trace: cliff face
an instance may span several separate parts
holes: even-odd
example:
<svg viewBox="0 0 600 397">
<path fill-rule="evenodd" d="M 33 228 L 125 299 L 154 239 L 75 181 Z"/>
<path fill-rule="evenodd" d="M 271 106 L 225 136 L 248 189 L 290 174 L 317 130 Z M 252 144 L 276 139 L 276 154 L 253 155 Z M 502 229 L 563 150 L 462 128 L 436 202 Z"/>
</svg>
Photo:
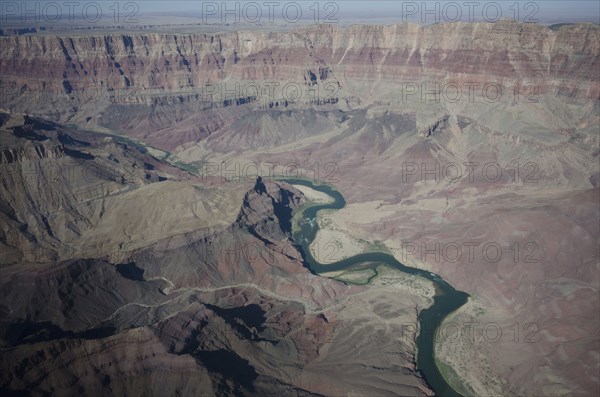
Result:
<svg viewBox="0 0 600 397">
<path fill-rule="evenodd" d="M 397 110 L 419 112 L 428 106 L 441 108 L 437 115 L 420 115 L 419 125 L 430 126 L 443 114 L 459 114 L 474 102 L 492 111 L 505 110 L 516 103 L 529 107 L 536 123 L 556 123 L 542 110 L 549 105 L 570 103 L 584 106 L 600 97 L 600 86 L 598 82 L 600 27 L 590 24 L 566 25 L 555 31 L 538 24 L 498 23 L 461 23 L 424 26 L 409 24 L 386 26 L 359 25 L 346 28 L 323 25 L 278 32 L 160 33 L 60 36 L 47 34 L 0 37 L 0 79 L 4 107 L 14 112 L 26 112 L 92 129 L 105 128 L 138 138 L 155 147 L 175 153 L 235 124 L 243 124 L 252 110 L 259 109 L 269 112 L 298 109 L 352 109 L 383 105 Z M 477 118 L 478 111 L 464 115 Z"/>
<path fill-rule="evenodd" d="M 418 81 L 493 82 L 510 85 L 515 81 L 534 80 L 542 92 L 550 92 L 587 99 L 596 99 L 599 94 L 597 77 L 600 27 L 590 24 L 564 26 L 557 31 L 538 25 L 501 22 L 496 24 L 482 23 L 441 24 L 427 27 L 409 24 L 386 26 L 356 26 L 345 28 L 324 25 L 283 32 L 235 32 L 211 35 L 198 33 L 182 34 L 152 33 L 103 35 L 58 36 L 44 35 L 0 37 L 0 74 L 9 105 L 18 103 L 22 91 L 50 91 L 53 97 L 73 98 L 76 105 L 90 100 L 92 88 L 105 98 L 117 97 L 124 102 L 151 103 L 151 97 L 168 94 L 183 99 L 196 97 L 203 84 L 224 81 L 271 81 L 278 82 L 299 81 L 314 85 L 328 81 L 338 83 L 346 90 L 345 96 L 362 95 L 368 92 L 368 87 L 360 88 L 357 82 L 373 83 L 381 80 L 393 84 Z"/>
</svg>

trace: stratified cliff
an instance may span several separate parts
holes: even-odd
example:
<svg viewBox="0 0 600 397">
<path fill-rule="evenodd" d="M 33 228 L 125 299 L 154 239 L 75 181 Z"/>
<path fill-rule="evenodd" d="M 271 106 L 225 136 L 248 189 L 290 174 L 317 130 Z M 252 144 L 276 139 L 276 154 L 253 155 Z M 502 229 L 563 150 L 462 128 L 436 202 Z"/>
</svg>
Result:
<svg viewBox="0 0 600 397">
<path fill-rule="evenodd" d="M 346 28 L 324 25 L 274 33 L 258 32 L 234 32 L 218 34 L 191 33 L 181 34 L 154 33 L 64 36 L 41 35 L 0 37 L 0 72 L 4 83 L 17 83 L 16 93 L 29 84 L 50 84 L 61 89 L 53 95 L 63 94 L 84 101 L 79 88 L 98 87 L 105 94 L 111 90 L 136 89 L 130 100 L 142 100 L 153 94 L 191 95 L 204 84 L 228 79 L 232 81 L 270 80 L 279 82 L 300 81 L 307 77 L 310 82 L 339 81 L 343 87 L 381 80 L 391 83 L 422 81 L 488 82 L 493 81 L 508 83 L 531 80 L 544 84 L 544 90 L 595 100 L 599 94 L 594 67 L 598 59 L 600 27 L 590 24 L 567 25 L 556 31 L 540 25 L 500 22 L 496 23 L 461 23 L 424 26 L 409 24 L 386 26 L 359 25 Z M 361 94 L 365 92 L 353 92 L 351 88 L 349 94 Z"/>
<path fill-rule="evenodd" d="M 456 107 L 456 86 L 462 91 L 458 102 L 496 100 L 496 87 L 502 87 L 501 102 L 540 100 L 545 97 L 596 101 L 600 94 L 597 78 L 600 34 L 600 27 L 592 24 L 566 25 L 555 31 L 544 26 L 503 21 L 496 23 L 460 23 L 425 26 L 406 24 L 387 26 L 362 25 L 345 28 L 323 25 L 270 33 L 264 32 L 189 33 L 85 34 L 75 36 L 33 35 L 0 37 L 0 75 L 4 97 L 3 106 L 14 111 L 25 111 L 91 126 L 102 125 L 114 130 L 123 130 L 169 151 L 183 144 L 200 140 L 245 114 L 230 108 L 261 107 L 266 109 L 310 106 L 361 107 L 371 104 L 390 103 L 411 108 L 432 97 L 432 90 L 447 96 L 446 107 Z M 430 125 L 436 118 L 429 117 L 423 122 Z M 152 136 L 159 129 L 163 137 Z"/>
</svg>

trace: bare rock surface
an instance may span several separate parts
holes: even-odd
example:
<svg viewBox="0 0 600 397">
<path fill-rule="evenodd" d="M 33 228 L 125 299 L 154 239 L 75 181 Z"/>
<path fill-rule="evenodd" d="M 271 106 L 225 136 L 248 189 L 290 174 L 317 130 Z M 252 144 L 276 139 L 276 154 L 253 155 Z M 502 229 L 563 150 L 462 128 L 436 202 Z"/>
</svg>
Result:
<svg viewBox="0 0 600 397">
<path fill-rule="evenodd" d="M 396 274 L 376 278 L 371 286 L 352 286 L 308 272 L 290 235 L 291 213 L 309 202 L 302 192 L 272 176 L 299 176 L 334 185 L 346 198 L 347 208 L 323 216 L 319 245 L 334 244 L 342 254 L 356 247 L 387 250 L 408 265 L 431 270 L 471 296 L 469 302 L 446 321 L 447 330 L 461 329 L 462 337 L 440 336 L 435 353 L 451 378 L 468 395 L 594 395 L 598 393 L 599 347 L 600 229 L 599 102 L 600 28 L 593 24 L 574 24 L 552 29 L 541 25 L 505 22 L 340 27 L 323 25 L 270 32 L 154 32 L 64 35 L 47 33 L 0 37 L 0 74 L 4 97 L 0 119 L 0 216 L 2 347 L 1 389 L 14 391 L 30 389 L 59 394 L 100 393 L 119 395 L 135 389 L 166 394 L 341 395 L 431 395 L 416 369 L 414 339 L 397 337 L 431 301 L 431 286 L 411 283 Z M 280 91 L 289 82 L 301 91 L 297 98 Z M 462 97 L 448 96 L 448 87 L 462 87 Z M 500 96 L 481 91 L 487 85 L 500 89 Z M 221 366 L 222 360 L 234 364 L 235 374 Z M 472 98 L 467 84 L 476 84 Z"/>
<path fill-rule="evenodd" d="M 84 161 L 96 165 L 103 174 L 93 181 L 107 189 L 102 196 L 90 198 L 88 218 L 82 217 L 80 196 L 71 190 L 82 184 L 83 179 L 52 179 L 45 173 L 35 174 L 35 191 L 19 191 L 33 198 L 19 200 L 8 195 L 3 243 L 11 248 L 0 272 L 1 309 L 0 346 L 3 355 L 0 388 L 3 393 L 97 394 L 120 395 L 124 393 L 228 395 L 338 395 L 352 392 L 424 396 L 431 393 L 414 367 L 414 336 L 397 338 L 403 324 L 416 322 L 415 305 L 426 305 L 425 298 L 392 286 L 377 290 L 347 285 L 310 274 L 290 236 L 292 212 L 307 202 L 302 192 L 285 183 L 256 180 L 241 197 L 220 195 L 207 214 L 215 216 L 209 221 L 166 229 L 160 214 L 152 213 L 152 192 L 164 185 L 164 191 L 177 190 L 170 198 L 173 211 L 177 204 L 185 206 L 186 190 L 200 182 L 153 158 L 139 178 L 128 182 L 110 179 L 117 171 L 109 162 L 137 164 L 145 154 L 105 138 L 89 148 L 73 138 L 82 131 L 64 129 L 52 123 L 52 129 L 44 130 L 27 118 L 13 122 L 32 129 L 28 137 L 14 137 L 14 128 L 4 124 L 13 148 L 29 148 L 39 141 L 55 144 L 63 154 L 86 147 Z M 96 234 L 95 242 L 106 240 L 106 244 L 86 253 L 92 258 L 60 258 L 69 236 L 55 232 L 55 212 L 41 194 L 53 188 L 59 192 L 57 203 L 73 210 L 62 215 L 90 223 L 81 238 Z M 39 149 L 4 166 L 15 167 L 16 172 L 6 175 L 7 190 L 16 183 L 25 184 L 22 171 L 25 162 L 44 170 L 50 160 L 60 160 L 68 156 L 44 157 L 47 152 Z M 47 227 L 27 229 L 31 247 L 12 238 L 29 212 L 47 220 Z M 233 193 L 241 186 L 213 186 L 208 182 L 197 194 L 204 204 L 211 203 L 214 188 Z M 346 362 L 347 375 L 325 374 L 354 350 L 359 359 Z M 156 227 L 161 239 L 131 239 L 128 233 L 120 234 L 118 224 L 126 231 L 143 230 L 146 237 Z M 392 316 L 395 324 L 369 324 L 373 315 Z M 138 225 L 134 207 L 141 206 L 150 222 Z M 49 257 L 27 249 L 48 244 L 54 256 Z M 384 388 L 368 374 L 380 373 L 387 380 Z M 108 237 L 101 225 L 108 219 L 113 226 Z M 225 219 L 215 211 L 229 213 L 229 224 L 220 224 Z M 96 204 L 104 207 L 98 220 Z M 388 302 L 389 293 L 394 293 L 394 302 Z M 387 344 L 386 354 L 377 350 Z M 59 133 L 62 142 L 53 143 Z"/>
</svg>

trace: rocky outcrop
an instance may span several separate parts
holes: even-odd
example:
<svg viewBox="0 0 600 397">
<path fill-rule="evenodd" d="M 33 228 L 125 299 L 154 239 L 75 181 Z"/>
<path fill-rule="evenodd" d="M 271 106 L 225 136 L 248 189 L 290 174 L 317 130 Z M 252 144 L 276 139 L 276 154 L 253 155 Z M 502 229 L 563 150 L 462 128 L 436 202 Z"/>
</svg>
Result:
<svg viewBox="0 0 600 397">
<path fill-rule="evenodd" d="M 3 150 L 0 154 L 0 164 L 9 164 L 15 162 L 21 162 L 29 160 L 56 159 L 65 156 L 64 147 L 61 145 L 48 146 L 42 145 L 35 145 L 27 148 L 18 148 L 16 149 L 10 148 Z"/>
<path fill-rule="evenodd" d="M 236 224 L 243 227 L 249 227 L 252 232 L 258 235 L 263 234 L 268 237 L 273 228 L 280 228 L 280 233 L 291 238 L 291 224 L 292 212 L 303 204 L 304 200 L 303 194 L 286 183 L 264 183 L 262 177 L 258 177 L 254 188 L 244 196 L 243 206 L 237 219 Z"/>
<path fill-rule="evenodd" d="M 385 393 L 420 396 L 431 393 L 414 367 L 414 341 L 398 339 L 402 321 L 415 322 L 416 314 L 406 302 L 425 302 L 425 298 L 397 291 L 399 299 L 390 306 L 390 287 L 367 294 L 364 288 L 317 277 L 302 266 L 301 256 L 290 237 L 292 210 L 306 202 L 302 193 L 286 183 L 258 179 L 241 200 L 237 218 L 227 227 L 207 234 L 202 230 L 176 236 L 129 253 L 126 260 L 116 263 L 101 259 L 76 259 L 49 263 L 38 257 L 38 263 L 25 263 L 26 258 L 0 272 L 0 310 L 4 314 L 0 326 L 0 351 L 6 359 L 0 365 L 0 389 L 4 394 L 25 392 L 67 394 L 81 393 L 119 395 L 139 392 L 170 395 L 182 392 L 205 395 L 344 395 L 356 389 L 368 395 L 382 390 L 380 383 L 372 381 L 374 375 L 385 376 Z M 360 360 L 347 360 L 341 379 L 330 376 L 333 367 L 354 351 Z M 398 320 L 393 324 L 367 325 L 371 315 L 391 317 Z M 20 208 L 10 213 L 2 206 L 2 215 L 22 220 Z M 364 302 L 350 304 L 349 297 L 359 292 Z M 382 352 L 377 347 L 382 340 L 390 346 Z M 48 235 L 33 233 L 40 242 Z M 382 338 L 370 338 L 374 329 Z"/>
<path fill-rule="evenodd" d="M 112 196 L 121 194 L 137 187 L 164 180 L 168 174 L 162 170 L 177 174 L 172 168 L 158 162 L 146 153 L 110 138 L 66 128 L 35 117 L 10 114 L 0 128 L 3 146 L 0 155 L 0 186 L 2 209 L 0 213 L 0 263 L 44 262 L 61 258 L 73 258 L 74 252 L 66 246 L 76 246 L 79 238 L 94 227 L 105 212 L 103 201 Z"/>
<path fill-rule="evenodd" d="M 49 274 L 41 275 L 33 279 L 40 288 L 28 291 L 40 296 L 20 296 L 21 303 L 32 305 L 41 297 L 52 298 L 53 305 L 37 306 L 43 313 L 34 312 L 32 307 L 27 307 L 26 313 L 34 315 L 26 320 L 14 318 L 25 311 L 10 303 L 11 315 L 0 324 L 1 349 L 4 356 L 14 358 L 1 364 L 0 387 L 4 394 L 25 391 L 43 393 L 71 394 L 85 391 L 91 394 L 119 395 L 142 391 L 151 394 L 173 394 L 182 389 L 194 394 L 211 395 L 272 395 L 279 394 L 314 395 L 304 390 L 298 369 L 281 373 L 273 361 L 299 367 L 318 356 L 320 350 L 334 332 L 325 316 L 307 313 L 301 305 L 278 300 L 250 288 L 224 289 L 218 293 L 193 292 L 173 297 L 160 296 L 156 287 L 164 281 L 133 281 L 118 275 L 114 266 L 100 263 L 69 264 L 60 269 L 46 269 Z M 12 295 L 24 280 L 32 281 L 31 274 L 11 277 L 13 286 L 8 293 Z M 3 296 L 7 294 L 7 276 L 3 276 Z M 145 305 L 152 305 L 158 309 L 143 313 Z M 44 287 L 44 283 L 53 283 L 60 291 Z M 94 292 L 90 301 L 83 289 Z M 77 285 L 75 289 L 67 291 L 66 285 Z M 74 332 L 68 329 L 80 327 L 84 330 Z M 59 321 L 63 316 L 70 320 L 66 323 Z M 39 321 L 49 316 L 53 321 Z M 94 310 L 86 313 L 85 305 Z"/>
<path fill-rule="evenodd" d="M 450 116 L 446 114 L 439 119 L 428 125 L 424 128 L 419 131 L 419 136 L 427 138 L 436 133 L 442 130 L 447 127 L 447 124 Z"/>
</svg>

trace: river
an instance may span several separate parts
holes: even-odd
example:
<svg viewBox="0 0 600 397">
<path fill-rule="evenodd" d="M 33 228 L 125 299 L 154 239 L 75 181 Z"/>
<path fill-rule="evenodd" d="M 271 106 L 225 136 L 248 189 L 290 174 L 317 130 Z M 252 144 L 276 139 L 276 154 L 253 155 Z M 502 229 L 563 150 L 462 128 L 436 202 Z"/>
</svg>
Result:
<svg viewBox="0 0 600 397">
<path fill-rule="evenodd" d="M 317 185 L 307 180 L 293 179 L 284 179 L 286 183 L 305 186 L 333 197 L 334 201 L 326 204 L 317 204 L 306 207 L 301 214 L 299 226 L 293 235 L 295 243 L 300 246 L 305 265 L 315 274 L 342 270 L 357 267 L 374 269 L 383 264 L 408 274 L 424 278 L 434 283 L 436 290 L 433 305 L 426 309 L 420 311 L 418 318 L 420 330 L 416 343 L 418 348 L 417 359 L 417 367 L 427 383 L 433 390 L 437 396 L 450 397 L 461 397 L 462 395 L 452 388 L 443 377 L 436 363 L 434 353 L 435 337 L 439 326 L 446 317 L 466 303 L 469 295 L 454 288 L 441 277 L 428 271 L 406 266 L 401 263 L 392 255 L 384 252 L 371 252 L 359 254 L 333 263 L 324 265 L 316 261 L 312 255 L 309 247 L 316 236 L 319 228 L 318 223 L 309 221 L 316 218 L 319 211 L 326 209 L 342 209 L 346 203 L 342 195 L 332 187 L 328 185 Z"/>
</svg>

